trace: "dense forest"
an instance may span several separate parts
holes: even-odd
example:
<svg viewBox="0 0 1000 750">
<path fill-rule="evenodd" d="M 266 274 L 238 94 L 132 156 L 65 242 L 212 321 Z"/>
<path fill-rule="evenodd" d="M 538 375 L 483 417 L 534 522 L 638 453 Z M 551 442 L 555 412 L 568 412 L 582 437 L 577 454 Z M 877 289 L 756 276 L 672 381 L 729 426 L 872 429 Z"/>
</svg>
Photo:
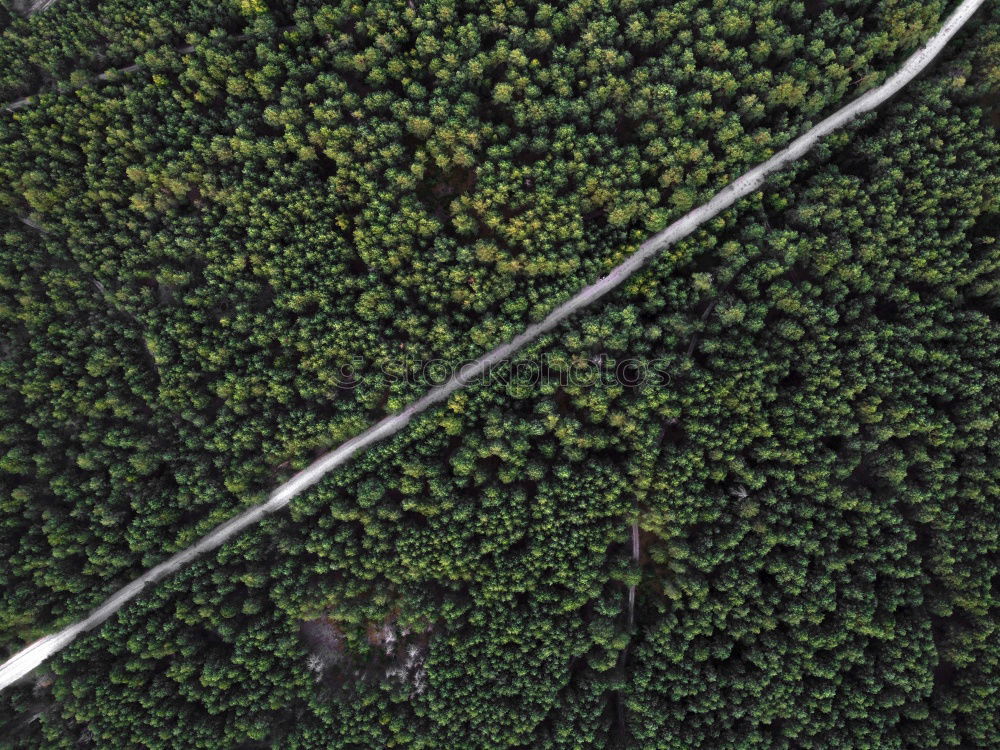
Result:
<svg viewBox="0 0 1000 750">
<path fill-rule="evenodd" d="M 155 588 L 0 697 L 0 747 L 23 748 L 991 748 L 1000 746 L 1000 143 L 1000 3 L 992 0 L 923 78 L 660 257 L 617 292 L 522 353 L 554 376 L 535 383 L 513 367 L 460 393 L 296 499 L 291 507 Z M 291 472 L 426 390 L 426 377 L 394 377 L 400 361 L 457 364 L 503 342 L 619 262 L 642 241 L 887 74 L 937 28 L 951 4 L 908 0 L 467 2 L 463 0 L 321 2 L 65 0 L 27 19 L 0 0 L 0 96 L 29 104 L 0 114 L 0 635 L 7 653 L 85 613 L 120 585 L 263 495 Z M 630 384 L 606 375 L 624 361 L 655 362 L 665 376 Z"/>
</svg>

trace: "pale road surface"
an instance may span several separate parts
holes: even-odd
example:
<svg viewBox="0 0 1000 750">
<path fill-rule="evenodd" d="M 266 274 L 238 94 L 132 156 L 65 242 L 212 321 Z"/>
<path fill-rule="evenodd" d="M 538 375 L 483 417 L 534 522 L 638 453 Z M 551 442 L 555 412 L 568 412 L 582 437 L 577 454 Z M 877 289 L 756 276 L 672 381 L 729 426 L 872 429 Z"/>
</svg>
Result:
<svg viewBox="0 0 1000 750">
<path fill-rule="evenodd" d="M 297 495 L 317 482 L 326 474 L 372 444 L 400 432 L 415 415 L 444 400 L 495 365 L 507 359 L 530 342 L 617 287 L 660 251 L 689 234 L 743 197 L 759 189 L 767 176 L 806 154 L 821 138 L 842 127 L 858 115 L 873 109 L 895 94 L 920 73 L 982 4 L 985 0 L 964 0 L 931 39 L 908 59 L 899 70 L 886 81 L 825 119 L 769 159 L 736 179 L 713 197 L 643 243 L 638 250 L 603 278 L 589 285 L 510 341 L 466 365 L 447 382 L 431 390 L 400 412 L 383 419 L 319 459 L 273 491 L 265 502 L 246 510 L 218 526 L 193 545 L 152 568 L 114 594 L 87 617 L 33 643 L 14 655 L 0 667 L 0 691 L 65 647 L 80 634 L 101 624 L 149 584 L 156 583 L 202 555 L 217 548 L 237 533 L 287 505 Z"/>
<path fill-rule="evenodd" d="M 30 6 L 28 11 L 29 15 L 44 11 L 56 2 L 56 0 L 38 0 Z"/>
<path fill-rule="evenodd" d="M 56 2 L 56 0 L 37 0 L 27 5 L 24 13 L 29 16 L 45 10 Z"/>
</svg>

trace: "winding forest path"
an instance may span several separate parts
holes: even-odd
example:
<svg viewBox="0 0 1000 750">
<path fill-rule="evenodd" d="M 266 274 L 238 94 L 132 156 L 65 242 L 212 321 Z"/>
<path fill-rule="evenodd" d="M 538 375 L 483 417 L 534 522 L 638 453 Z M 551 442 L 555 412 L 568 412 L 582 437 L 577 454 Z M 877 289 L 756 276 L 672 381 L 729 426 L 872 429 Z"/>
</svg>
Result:
<svg viewBox="0 0 1000 750">
<path fill-rule="evenodd" d="M 88 81 L 106 81 L 119 74 L 128 75 L 139 71 L 141 67 L 137 62 L 121 68 L 111 70 L 92 76 Z M 0 109 L 5 109 L 9 111 L 15 111 L 34 103 L 41 92 L 37 92 L 27 95 L 6 104 L 0 105 Z M 191 44 L 173 48 L 178 54 L 185 55 L 194 53 L 195 47 Z M 237 42 L 249 39 L 254 35 L 244 33 L 225 38 L 231 41 Z M 273 33 L 280 33 L 295 27 L 290 25 L 277 27 Z M 50 90 L 55 93 L 66 93 L 64 88 L 61 92 L 58 88 Z M 54 3 L 55 0 L 48 0 Z"/>
<path fill-rule="evenodd" d="M 416 415 L 445 400 L 492 367 L 513 355 L 529 343 L 618 287 L 662 250 L 686 236 L 745 196 L 760 188 L 768 175 L 781 169 L 804 155 L 824 137 L 844 126 L 857 116 L 879 106 L 903 88 L 931 62 L 985 0 L 963 0 L 934 36 L 881 85 L 871 90 L 820 122 L 773 156 L 736 179 L 710 199 L 647 240 L 629 257 L 606 276 L 580 290 L 571 298 L 554 309 L 541 321 L 531 325 L 516 337 L 464 367 L 445 383 L 432 389 L 398 413 L 388 416 L 320 458 L 273 491 L 265 502 L 248 509 L 221 524 L 190 547 L 168 558 L 116 592 L 87 617 L 25 647 L 0 666 L 0 690 L 5 688 L 69 644 L 80 634 L 101 624 L 148 585 L 156 583 L 202 555 L 215 549 L 242 530 L 284 507 L 295 497 L 356 454 L 376 442 L 399 433 Z"/>
<path fill-rule="evenodd" d="M 95 75 L 89 80 L 94 81 L 100 81 L 109 80 L 113 75 L 120 74 L 130 74 L 139 71 L 140 67 L 136 62 L 128 66 Z M 39 91 L 3 105 L 0 109 L 5 109 L 9 111 L 15 111 L 33 103 L 38 95 Z M 194 52 L 194 48 L 191 44 L 175 49 L 179 54 L 190 54 Z M 234 39 L 247 38 L 247 34 L 239 36 Z"/>
</svg>

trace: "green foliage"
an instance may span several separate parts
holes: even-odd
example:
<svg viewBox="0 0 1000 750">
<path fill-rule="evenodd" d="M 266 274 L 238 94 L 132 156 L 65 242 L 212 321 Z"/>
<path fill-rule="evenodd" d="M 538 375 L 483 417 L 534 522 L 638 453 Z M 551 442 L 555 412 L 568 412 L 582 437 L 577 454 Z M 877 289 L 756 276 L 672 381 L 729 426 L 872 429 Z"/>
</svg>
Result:
<svg viewBox="0 0 1000 750">
<path fill-rule="evenodd" d="M 900 97 L 665 253 L 610 298 L 534 344 L 523 359 L 545 355 L 550 372 L 581 375 L 639 358 L 668 376 L 631 388 L 611 379 L 491 382 L 472 386 L 327 478 L 289 507 L 152 590 L 1 697 L 0 732 L 11 747 L 826 748 L 994 747 L 1000 744 L 998 643 L 1000 263 L 997 241 L 1000 152 L 995 135 L 997 12 L 994 2 L 964 43 Z M 370 2 L 283 6 L 257 3 L 136 9 L 95 38 L 91 4 L 65 2 L 64 11 L 13 23 L 0 41 L 32 49 L 34 72 L 5 83 L 14 94 L 43 79 L 38 104 L 0 119 L 0 524 L 0 629 L 11 648 L 80 615 L 140 570 L 190 542 L 314 457 L 425 390 L 385 369 L 405 358 L 456 363 L 500 343 L 609 268 L 638 242 L 868 85 L 939 24 L 941 3 L 565 3 Z M 72 68 L 96 73 L 109 61 L 140 53 L 140 71 L 59 90 Z M 166 19 L 145 37 L 131 32 L 146 17 Z M 632 561 L 629 528 L 639 519 L 640 560 Z M 70 29 L 81 43 L 40 52 Z"/>
</svg>

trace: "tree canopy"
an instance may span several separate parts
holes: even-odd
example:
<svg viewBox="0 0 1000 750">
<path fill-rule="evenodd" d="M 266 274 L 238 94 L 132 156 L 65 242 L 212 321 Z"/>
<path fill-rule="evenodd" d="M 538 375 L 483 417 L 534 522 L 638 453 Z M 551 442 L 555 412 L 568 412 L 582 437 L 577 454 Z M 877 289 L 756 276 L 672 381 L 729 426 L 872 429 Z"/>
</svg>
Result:
<svg viewBox="0 0 1000 750">
<path fill-rule="evenodd" d="M 999 745 L 1000 374 L 997 103 L 1000 9 L 993 1 L 926 77 L 665 253 L 611 296 L 536 342 L 519 359 L 552 377 L 533 383 L 510 365 L 430 411 L 219 551 L 149 591 L 0 698 L 0 734 L 11 747 L 802 748 L 987 748 Z M 63 0 L 49 12 L 12 21 L 0 37 L 0 86 L 9 99 L 39 91 L 31 106 L 0 114 L 0 556 L 0 632 L 9 651 L 88 611 L 111 591 L 261 496 L 296 468 L 424 392 L 428 377 L 396 377 L 406 362 L 453 366 L 502 342 L 613 266 L 640 242 L 880 78 L 939 25 L 946 4 L 885 0 L 834 2 L 534 2 L 146 3 Z M 632 559 L 631 523 L 638 522 L 639 560 Z M 94 76 L 136 62 L 136 72 Z M 623 382 L 627 362 L 644 377 Z"/>
</svg>

